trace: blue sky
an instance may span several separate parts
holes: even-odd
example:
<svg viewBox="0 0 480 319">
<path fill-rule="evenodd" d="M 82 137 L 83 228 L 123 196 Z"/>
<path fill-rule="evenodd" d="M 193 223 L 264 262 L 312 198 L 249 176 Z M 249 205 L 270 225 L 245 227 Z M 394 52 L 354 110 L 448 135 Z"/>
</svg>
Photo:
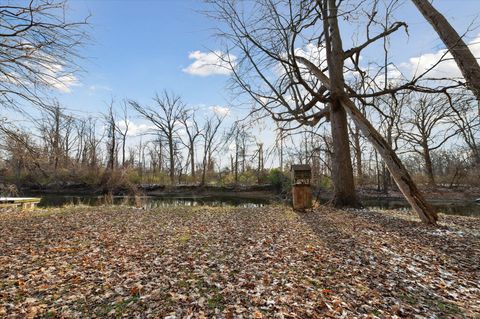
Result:
<svg viewBox="0 0 480 319">
<path fill-rule="evenodd" d="M 203 108 L 206 113 L 214 106 L 229 106 L 232 97 L 227 88 L 229 76 L 222 74 L 202 76 L 185 72 L 196 60 L 189 58 L 189 55 L 198 57 L 212 50 L 221 50 L 222 47 L 214 35 L 215 22 L 200 12 L 209 7 L 202 1 L 179 0 L 175 1 L 149 0 L 70 0 L 70 6 L 72 19 L 80 19 L 91 13 L 90 29 L 92 40 L 80 52 L 86 58 L 80 62 L 85 71 L 76 75 L 77 83 L 67 92 L 52 91 L 64 107 L 81 115 L 97 115 L 101 112 L 105 112 L 107 105 L 112 98 L 118 101 L 125 98 L 134 99 L 142 103 L 149 103 L 154 94 L 165 89 L 180 95 L 187 104 Z M 403 35 L 397 37 L 392 43 L 391 57 L 397 64 L 408 63 L 410 58 L 438 52 L 444 47 L 431 27 L 408 0 L 404 0 L 401 10 L 395 16 L 409 24 L 409 36 Z M 471 32 L 471 39 L 480 34 L 480 0 L 437 0 L 433 3 L 441 11 L 460 33 L 463 33 L 474 20 L 476 29 Z M 243 115 L 245 111 L 235 109 L 231 109 L 230 120 Z M 350 30 L 346 29 L 343 33 L 344 39 L 348 39 Z M 265 139 L 272 139 L 272 134 L 265 133 Z M 366 52 L 368 58 L 375 51 Z"/>
<path fill-rule="evenodd" d="M 82 51 L 86 59 L 81 62 L 86 71 L 78 75 L 79 86 L 72 87 L 69 93 L 59 94 L 59 98 L 68 108 L 88 112 L 96 112 L 112 98 L 121 99 L 126 97 L 148 102 L 155 92 L 165 89 L 174 91 L 182 96 L 187 103 L 194 105 L 228 105 L 231 97 L 226 88 L 228 77 L 224 75 L 200 76 L 192 75 L 182 71 L 195 61 L 189 58 L 189 53 L 196 51 L 206 52 L 222 48 L 214 36 L 215 22 L 204 16 L 200 11 L 206 9 L 206 5 L 201 1 L 121 0 L 71 0 L 70 5 L 73 16 L 82 17 L 91 12 L 91 27 L 92 41 Z M 435 51 L 442 47 L 438 38 L 410 2 L 406 1 L 405 5 L 397 15 L 405 19 L 409 25 L 410 37 L 396 43 L 392 43 L 393 58 L 399 62 L 406 61 L 411 57 Z M 464 31 L 480 12 L 480 0 L 444 0 L 435 2 L 436 7 L 441 10 L 460 32 Z M 472 34 L 479 34 L 478 30 Z"/>
<path fill-rule="evenodd" d="M 91 11 L 92 43 L 84 48 L 84 54 L 87 58 L 83 63 L 86 72 L 78 76 L 82 86 L 72 87 L 72 92 L 63 96 L 64 100 L 76 109 L 98 110 L 98 104 L 109 100 L 112 96 L 119 100 L 125 97 L 148 102 L 155 92 L 165 89 L 175 92 L 183 97 L 186 102 L 197 105 L 227 105 L 229 94 L 224 90 L 228 76 L 217 75 L 206 77 L 194 76 L 181 71 L 194 61 L 188 58 L 190 52 L 199 51 L 206 52 L 210 49 L 215 49 L 215 40 L 212 36 L 212 21 L 197 11 L 202 9 L 202 3 L 198 1 L 93 1 L 75 0 L 70 3 L 76 15 L 81 16 Z"/>
</svg>

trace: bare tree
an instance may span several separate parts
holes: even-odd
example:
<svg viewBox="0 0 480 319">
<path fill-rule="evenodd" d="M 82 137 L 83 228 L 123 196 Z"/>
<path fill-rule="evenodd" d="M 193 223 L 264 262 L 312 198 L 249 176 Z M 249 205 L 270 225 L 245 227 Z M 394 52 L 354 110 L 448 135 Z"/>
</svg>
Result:
<svg viewBox="0 0 480 319">
<path fill-rule="evenodd" d="M 230 142 L 234 145 L 235 152 L 231 159 L 232 167 L 232 173 L 234 174 L 234 178 L 235 184 L 238 184 L 239 178 L 239 172 L 244 174 L 245 170 L 246 156 L 248 145 L 252 140 L 252 135 L 247 124 L 239 121 L 234 123 L 230 130 L 226 135 L 225 140 L 226 143 Z"/>
<path fill-rule="evenodd" d="M 64 124 L 63 152 L 64 156 L 64 165 L 71 163 L 73 157 L 71 153 L 72 150 L 75 146 L 79 140 L 79 136 L 75 134 L 76 132 L 76 118 L 71 115 L 65 115 Z"/>
<path fill-rule="evenodd" d="M 99 160 L 99 148 L 104 138 L 104 134 L 100 136 L 98 135 L 97 126 L 97 120 L 91 117 L 90 117 L 85 120 L 85 129 L 84 133 L 85 139 L 85 145 L 83 151 L 83 156 L 85 160 L 91 168 L 97 168 Z"/>
<path fill-rule="evenodd" d="M 170 181 L 173 186 L 175 183 L 175 146 L 181 117 L 185 109 L 185 105 L 179 96 L 164 91 L 161 95 L 156 95 L 154 99 L 157 107 L 143 106 L 134 101 L 130 100 L 129 103 L 140 115 L 152 123 L 160 133 L 160 134 L 166 138 L 168 146 L 169 160 L 169 169 Z"/>
<path fill-rule="evenodd" d="M 475 100 L 469 94 L 465 94 L 462 91 L 459 95 L 451 97 L 449 100 L 450 107 L 453 113 L 451 119 L 452 123 L 455 127 L 470 151 L 475 164 L 480 166 L 480 113 L 476 112 L 471 105 L 479 102 Z"/>
<path fill-rule="evenodd" d="M 0 139 L 2 148 L 6 150 L 10 155 L 9 161 L 14 169 L 17 180 L 20 180 L 21 173 L 25 170 L 30 170 L 33 168 L 41 173 L 43 177 L 48 177 L 48 173 L 43 168 L 41 164 L 41 151 L 34 141 L 31 134 L 2 119 L 0 122 Z"/>
<path fill-rule="evenodd" d="M 452 137 L 457 134 L 457 130 L 452 130 L 451 124 L 451 117 L 452 111 L 449 106 L 448 100 L 443 95 L 435 95 L 423 94 L 415 96 L 407 105 L 407 113 L 403 121 L 404 124 L 402 134 L 402 138 L 409 143 L 413 150 L 423 157 L 425 165 L 425 171 L 430 185 L 435 186 L 435 181 L 431 153 L 439 148 L 443 145 Z"/>
<path fill-rule="evenodd" d="M 336 202 L 340 205 L 353 205 L 357 203 L 353 180 L 353 171 L 349 152 L 348 133 L 345 113 L 349 114 L 355 124 L 380 153 L 403 194 L 425 223 L 435 223 L 437 218 L 432 208 L 425 200 L 396 154 L 385 140 L 358 109 L 353 99 L 366 104 L 366 99 L 409 89 L 429 89 L 417 87 L 418 77 L 392 88 L 373 90 L 365 94 L 357 92 L 346 84 L 343 74 L 346 71 L 344 61 L 349 60 L 352 64 L 348 71 L 364 74 L 359 64 L 361 52 L 371 44 L 388 36 L 406 26 L 402 21 L 389 24 L 382 32 L 371 36 L 370 26 L 376 23 L 374 19 L 376 8 L 367 13 L 371 22 L 367 24 L 366 41 L 348 50 L 343 49 L 338 20 L 338 8 L 335 0 L 302 1 L 298 2 L 286 1 L 275 2 L 267 0 L 256 1 L 251 11 L 245 14 L 235 1 L 217 0 L 215 4 L 218 12 L 216 17 L 224 21 L 230 32 L 222 35 L 243 54 L 239 59 L 232 61 L 227 50 L 226 55 L 237 85 L 254 99 L 257 104 L 276 121 L 291 123 L 295 121 L 301 125 L 317 125 L 326 115 L 330 119 L 332 136 L 334 146 L 332 174 L 334 185 Z M 347 9 L 343 8 L 342 16 L 347 16 L 352 12 L 360 12 L 357 5 Z M 299 48 L 309 47 L 313 53 L 307 54 Z M 322 60 L 322 54 L 327 58 Z M 327 70 L 329 76 L 324 75 Z"/>
<path fill-rule="evenodd" d="M 240 50 L 242 56 L 233 61 L 228 53 L 221 57 L 231 66 L 236 87 L 250 96 L 259 108 L 254 113 L 262 112 L 268 115 L 281 126 L 283 130 L 291 130 L 303 125 L 315 126 L 327 115 L 332 122 L 331 128 L 336 150 L 334 153 L 336 165 L 333 170 L 335 189 L 334 202 L 339 206 L 357 205 L 350 155 L 346 115 L 343 109 L 334 105 L 331 112 L 330 99 L 325 95 L 326 91 L 319 81 L 313 77 L 305 75 L 295 60 L 299 46 L 306 45 L 311 41 L 317 43 L 322 41 L 317 34 L 306 36 L 307 29 L 316 29 L 320 17 L 317 4 L 312 1 L 284 1 L 276 2 L 268 0 L 256 1 L 251 10 L 247 12 L 234 1 L 226 0 L 213 1 L 217 11 L 214 15 L 225 23 L 230 31 L 220 30 L 220 34 L 231 43 L 236 50 Z M 313 54 L 318 53 L 323 49 L 315 48 Z"/>
<path fill-rule="evenodd" d="M 196 166 L 195 157 L 195 143 L 197 139 L 201 134 L 201 130 L 198 123 L 195 110 L 185 110 L 180 116 L 179 120 L 183 127 L 185 131 L 186 135 L 186 142 L 182 138 L 182 143 L 187 147 L 189 156 L 191 172 L 191 176 L 195 181 L 195 164 Z"/>
<path fill-rule="evenodd" d="M 122 155 L 122 167 L 125 168 L 126 164 L 126 143 L 127 137 L 129 130 L 130 122 L 128 114 L 128 110 L 127 103 L 126 101 L 123 101 L 122 108 L 122 118 L 119 123 L 115 126 L 116 132 L 120 135 L 121 139 Z"/>
<path fill-rule="evenodd" d="M 111 171 L 115 170 L 117 160 L 116 157 L 116 148 L 117 144 L 116 137 L 117 131 L 116 124 L 116 118 L 113 109 L 113 100 L 109 106 L 107 115 L 105 113 L 105 120 L 108 140 L 107 143 L 107 169 Z"/>
<path fill-rule="evenodd" d="M 74 72 L 80 69 L 75 61 L 79 57 L 77 49 L 86 41 L 86 34 L 83 27 L 87 21 L 71 21 L 67 20 L 66 0 L 33 0 L 18 2 L 3 2 L 0 6 L 0 106 L 21 109 L 21 102 L 27 102 L 31 104 L 44 106 L 45 102 L 45 93 L 48 89 L 55 88 L 68 91 L 69 85 L 75 82 Z"/>
<path fill-rule="evenodd" d="M 413 4 L 417 7 L 420 12 L 435 30 L 452 55 L 462 74 L 466 82 L 467 87 L 471 90 L 479 102 L 480 100 L 480 66 L 476 58 L 472 53 L 466 44 L 463 39 L 441 13 L 431 4 L 429 0 L 412 0 Z"/>
<path fill-rule="evenodd" d="M 262 177 L 264 169 L 264 156 L 263 143 L 259 142 L 257 142 L 258 149 L 254 157 L 257 157 L 258 161 L 257 170 L 257 182 L 260 184 Z"/>
<path fill-rule="evenodd" d="M 222 143 L 216 140 L 219 129 L 222 123 L 226 116 L 219 116 L 215 114 L 215 116 L 205 119 L 205 121 L 202 130 L 203 145 L 203 149 L 202 172 L 201 185 L 205 185 L 207 168 L 212 165 L 208 164 L 212 162 L 212 153 L 216 151 Z"/>
<path fill-rule="evenodd" d="M 437 216 L 432 207 L 427 203 L 411 178 L 410 175 L 396 154 L 388 143 L 358 109 L 355 104 L 348 96 L 345 91 L 346 85 L 344 81 L 342 84 L 342 77 L 335 73 L 344 72 L 338 66 L 338 60 L 349 54 L 359 54 L 361 50 L 377 39 L 379 39 L 395 31 L 401 24 L 395 24 L 387 31 L 383 31 L 383 36 L 379 36 L 369 39 L 363 44 L 347 51 L 343 51 L 339 27 L 338 26 L 338 8 L 335 0 L 323 0 L 322 5 L 325 26 L 324 29 L 326 42 L 327 50 L 327 61 L 329 61 L 329 70 L 331 79 L 325 76 L 321 70 L 310 61 L 302 57 L 297 57 L 300 63 L 304 65 L 330 90 L 335 81 L 338 87 L 336 92 L 338 101 L 342 107 L 346 110 L 356 125 L 374 146 L 381 155 L 397 184 L 407 200 L 425 223 L 436 224 Z M 361 95 L 351 93 L 352 89 L 349 87 L 350 94 L 355 96 L 361 99 Z M 386 93 L 391 89 L 381 92 L 377 92 L 378 96 Z"/>
<path fill-rule="evenodd" d="M 64 138 L 62 135 L 65 114 L 57 100 L 50 106 L 45 106 L 41 112 L 42 116 L 40 120 L 36 122 L 40 131 L 42 140 L 43 140 L 46 153 L 49 154 L 49 161 L 54 167 L 54 172 L 56 172 L 58 168 L 60 159 L 63 157 L 64 146 L 63 148 Z"/>
</svg>

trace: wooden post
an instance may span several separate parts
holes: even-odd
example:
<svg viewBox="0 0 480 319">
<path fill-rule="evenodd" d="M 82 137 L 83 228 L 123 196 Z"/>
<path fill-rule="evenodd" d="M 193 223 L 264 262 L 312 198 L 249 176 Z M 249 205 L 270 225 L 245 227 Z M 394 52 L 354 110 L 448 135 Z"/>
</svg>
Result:
<svg viewBox="0 0 480 319">
<path fill-rule="evenodd" d="M 293 204 L 293 208 L 296 210 L 304 210 L 312 207 L 312 193 L 311 186 L 306 184 L 299 184 L 297 185 L 293 185 L 292 190 Z"/>
<path fill-rule="evenodd" d="M 296 210 L 303 210 L 307 209 L 312 208 L 312 192 L 310 183 L 311 177 L 311 169 L 309 165 L 293 165 L 291 166 L 293 186 L 292 187 L 292 196 L 293 208 Z"/>
</svg>

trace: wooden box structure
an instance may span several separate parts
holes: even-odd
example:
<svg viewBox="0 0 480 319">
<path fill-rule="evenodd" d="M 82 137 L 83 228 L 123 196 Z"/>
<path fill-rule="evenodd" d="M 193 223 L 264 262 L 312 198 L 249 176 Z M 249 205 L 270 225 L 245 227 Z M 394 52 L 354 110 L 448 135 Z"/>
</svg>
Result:
<svg viewBox="0 0 480 319">
<path fill-rule="evenodd" d="M 304 210 L 312 207 L 312 192 L 310 183 L 311 183 L 312 174 L 310 165 L 304 164 L 295 164 L 291 166 L 292 178 L 292 194 L 293 208 L 296 210 Z"/>
</svg>

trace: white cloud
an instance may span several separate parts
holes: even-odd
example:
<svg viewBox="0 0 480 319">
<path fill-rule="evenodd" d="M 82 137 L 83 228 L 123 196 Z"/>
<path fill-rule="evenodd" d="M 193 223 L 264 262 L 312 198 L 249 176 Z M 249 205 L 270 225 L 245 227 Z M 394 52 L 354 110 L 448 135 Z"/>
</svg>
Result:
<svg viewBox="0 0 480 319">
<path fill-rule="evenodd" d="M 65 75 L 57 78 L 56 81 L 52 81 L 50 84 L 52 87 L 62 92 L 66 93 L 70 93 L 73 86 L 81 86 L 81 84 L 78 80 L 74 75 Z"/>
<path fill-rule="evenodd" d="M 89 90 L 93 92 L 100 91 L 112 91 L 112 90 L 109 86 L 103 85 L 90 85 L 89 88 Z"/>
<path fill-rule="evenodd" d="M 55 89 L 64 93 L 70 93 L 73 86 L 80 86 L 81 84 L 78 80 L 72 73 L 64 72 L 63 66 L 53 63 L 45 62 L 41 65 L 29 63 L 24 63 L 32 69 L 32 71 L 28 70 L 23 73 L 12 72 L 0 75 L 0 79 L 4 84 L 22 87 L 31 87 L 35 84 Z"/>
<path fill-rule="evenodd" d="M 16 57 L 15 65 L 9 63 L 11 61 L 5 61 L 6 69 L 12 70 L 7 73 L 3 72 L 0 76 L 0 80 L 7 85 L 13 85 L 19 87 L 31 87 L 35 86 L 51 88 L 68 94 L 73 86 L 80 86 L 81 84 L 77 78 L 73 73 L 73 70 L 66 70 L 59 58 L 43 52 L 26 42 L 22 42 L 22 49 L 25 53 L 19 52 L 20 57 Z"/>
<path fill-rule="evenodd" d="M 182 70 L 182 71 L 192 75 L 200 76 L 221 75 L 227 75 L 232 72 L 231 67 L 228 61 L 234 66 L 236 58 L 234 55 L 224 53 L 220 51 L 217 51 L 205 53 L 200 51 L 194 51 L 189 54 L 188 58 L 195 61 L 187 67 Z"/>
<path fill-rule="evenodd" d="M 62 65 L 51 63 L 52 64 L 45 65 L 42 71 L 44 75 L 43 79 L 46 85 L 65 93 L 70 93 L 73 86 L 80 86 L 80 83 L 76 77 L 72 73 L 68 73 L 64 72 L 64 69 Z"/>
<path fill-rule="evenodd" d="M 136 124 L 136 123 L 129 120 L 127 120 L 128 128 L 127 136 L 134 136 L 143 134 L 147 133 L 153 129 L 155 129 L 155 126 L 146 124 L 144 123 Z M 124 131 L 126 127 L 126 125 L 124 121 L 118 121 L 117 124 L 118 128 L 122 131 Z"/>
<path fill-rule="evenodd" d="M 322 68 L 326 65 L 327 61 L 326 51 L 324 47 L 322 46 L 320 47 L 312 43 L 308 43 L 304 48 L 299 48 L 295 49 L 295 55 L 298 56 L 303 57 L 307 59 L 316 65 Z"/>
<path fill-rule="evenodd" d="M 230 108 L 221 106 L 213 106 L 209 108 L 213 111 L 212 112 L 221 117 L 228 116 L 230 113 Z"/>
<path fill-rule="evenodd" d="M 443 49 L 436 52 L 423 54 L 422 55 L 410 58 L 408 62 L 400 64 L 400 69 L 404 71 L 409 76 L 416 76 L 420 75 L 436 64 L 443 57 L 444 61 L 435 66 L 432 70 L 428 72 L 427 76 L 431 78 L 462 78 L 461 73 L 456 63 L 450 53 L 446 53 L 447 49 Z M 478 36 L 467 44 L 475 57 L 480 57 L 480 34 Z"/>
<path fill-rule="evenodd" d="M 31 61 L 24 61 L 25 65 L 28 65 L 30 69 L 27 73 L 27 77 L 38 83 L 65 93 L 70 93 L 73 86 L 80 86 L 81 84 L 75 75 L 74 75 L 72 70 L 66 70 L 60 59 L 45 52 L 34 49 L 32 55 L 33 57 Z M 29 75 L 28 72 L 32 72 Z"/>
<path fill-rule="evenodd" d="M 387 65 L 387 82 L 388 86 L 392 86 L 393 87 L 401 85 L 405 78 L 401 71 L 397 67 L 393 65 Z M 377 65 L 363 69 L 366 74 L 374 80 L 375 85 L 382 89 L 385 85 L 385 74 L 384 69 L 379 69 Z M 356 72 L 357 73 L 352 73 L 354 78 L 359 82 L 361 81 L 360 74 Z"/>
</svg>

